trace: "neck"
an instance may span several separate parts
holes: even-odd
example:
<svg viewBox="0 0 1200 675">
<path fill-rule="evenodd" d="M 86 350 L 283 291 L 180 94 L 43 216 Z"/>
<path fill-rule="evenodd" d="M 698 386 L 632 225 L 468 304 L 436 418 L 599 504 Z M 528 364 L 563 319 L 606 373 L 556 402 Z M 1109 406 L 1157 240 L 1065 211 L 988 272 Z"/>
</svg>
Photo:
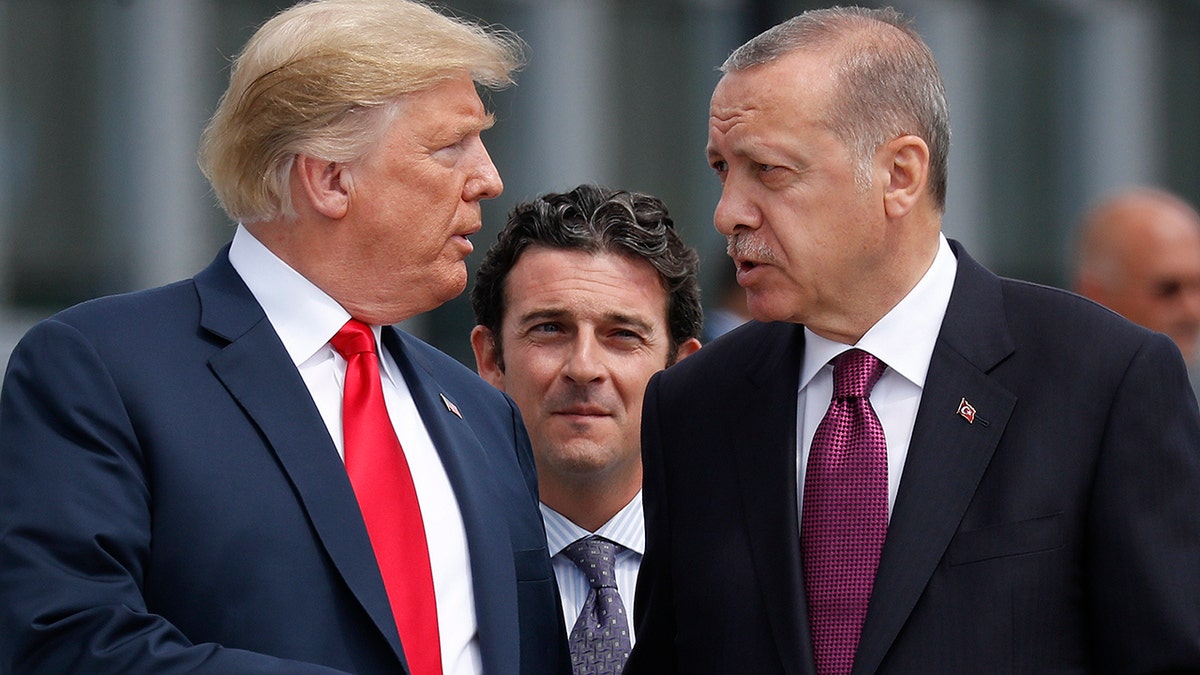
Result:
<svg viewBox="0 0 1200 675">
<path fill-rule="evenodd" d="M 594 532 L 604 525 L 633 500 L 640 488 L 641 480 L 640 470 L 636 481 L 623 481 L 620 486 L 616 486 L 610 481 L 571 485 L 564 485 L 553 480 L 543 480 L 540 486 L 540 497 L 542 502 L 577 525 L 589 532 Z"/>
<path fill-rule="evenodd" d="M 823 323 L 805 322 L 808 328 L 821 337 L 845 344 L 854 345 L 881 319 L 906 297 L 930 269 L 938 251 L 939 240 L 936 229 L 932 238 L 926 237 L 906 243 L 902 241 L 890 248 L 889 260 L 879 264 L 880 274 L 859 287 L 870 290 L 864 295 L 859 288 L 854 290 L 855 301 L 842 303 L 846 311 L 830 316 L 828 321 Z"/>
<path fill-rule="evenodd" d="M 352 249 L 337 245 L 329 236 L 332 226 L 323 229 L 299 218 L 294 221 L 268 221 L 244 226 L 254 237 L 294 270 L 336 301 L 352 316 L 370 325 L 388 325 L 398 323 L 432 307 L 412 307 L 404 302 L 407 298 L 390 297 L 380 290 L 379 280 L 360 271 Z"/>
</svg>

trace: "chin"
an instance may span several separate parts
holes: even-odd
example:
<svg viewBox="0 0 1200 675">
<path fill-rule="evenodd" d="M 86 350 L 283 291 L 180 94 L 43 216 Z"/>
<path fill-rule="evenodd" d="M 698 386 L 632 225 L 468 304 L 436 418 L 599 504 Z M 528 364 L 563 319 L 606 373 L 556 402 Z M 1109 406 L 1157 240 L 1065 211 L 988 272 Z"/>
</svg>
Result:
<svg viewBox="0 0 1200 675">
<path fill-rule="evenodd" d="M 792 321 L 794 314 L 791 307 L 782 306 L 767 299 L 755 299 L 752 295 L 748 300 L 747 305 L 747 309 L 753 319 L 762 322 L 785 321 Z"/>
<path fill-rule="evenodd" d="M 466 290 L 467 276 L 465 265 L 460 263 L 458 270 L 436 283 L 435 287 L 431 289 L 437 301 L 433 308 L 452 300 L 462 294 Z"/>
<path fill-rule="evenodd" d="M 615 451 L 600 443 L 590 441 L 577 440 L 566 442 L 560 445 L 557 451 L 553 452 L 551 460 L 558 466 L 563 473 L 574 475 L 589 475 L 605 471 L 616 462 Z"/>
</svg>

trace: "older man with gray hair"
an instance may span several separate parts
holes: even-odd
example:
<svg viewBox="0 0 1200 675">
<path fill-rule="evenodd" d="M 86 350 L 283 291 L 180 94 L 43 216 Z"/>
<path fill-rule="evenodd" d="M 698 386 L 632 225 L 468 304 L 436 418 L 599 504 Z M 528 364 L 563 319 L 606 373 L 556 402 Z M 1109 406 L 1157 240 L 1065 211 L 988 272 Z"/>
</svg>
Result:
<svg viewBox="0 0 1200 675">
<path fill-rule="evenodd" d="M 912 25 L 892 9 L 833 8 L 806 12 L 752 39 L 727 59 L 710 103 L 708 160 L 723 188 L 714 216 L 755 319 L 652 378 L 646 389 L 642 427 L 646 548 L 638 580 L 634 645 L 625 675 L 776 674 L 1147 673 L 1200 671 L 1200 418 L 1179 351 L 1166 339 L 1068 292 L 997 277 L 943 234 L 950 128 L 945 92 L 933 55 Z"/>
</svg>

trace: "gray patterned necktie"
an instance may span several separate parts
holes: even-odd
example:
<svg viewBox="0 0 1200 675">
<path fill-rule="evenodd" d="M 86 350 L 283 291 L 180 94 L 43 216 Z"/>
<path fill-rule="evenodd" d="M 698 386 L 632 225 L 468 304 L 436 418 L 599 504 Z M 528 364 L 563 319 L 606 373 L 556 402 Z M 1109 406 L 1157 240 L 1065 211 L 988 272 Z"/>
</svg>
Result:
<svg viewBox="0 0 1200 675">
<path fill-rule="evenodd" d="M 591 536 L 575 541 L 562 551 L 586 576 L 590 587 L 585 603 L 570 635 L 570 646 L 574 675 L 620 675 L 631 648 L 628 619 L 616 585 L 615 574 L 616 544 L 607 540 Z"/>
</svg>

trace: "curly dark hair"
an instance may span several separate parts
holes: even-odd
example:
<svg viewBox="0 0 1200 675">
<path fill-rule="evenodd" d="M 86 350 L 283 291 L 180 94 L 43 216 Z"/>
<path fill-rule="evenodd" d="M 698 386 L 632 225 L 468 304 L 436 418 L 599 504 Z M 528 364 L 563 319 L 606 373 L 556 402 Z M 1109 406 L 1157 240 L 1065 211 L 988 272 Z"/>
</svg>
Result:
<svg viewBox="0 0 1200 675">
<path fill-rule="evenodd" d="M 476 321 L 490 331 L 495 342 L 497 362 L 503 369 L 501 330 L 505 309 L 504 282 L 523 252 L 532 246 L 597 253 L 613 253 L 647 261 L 656 271 L 668 296 L 668 321 L 671 343 L 668 366 L 676 360 L 678 347 L 686 340 L 700 337 L 703 321 L 698 277 L 699 257 L 696 251 L 681 240 L 663 202 L 651 195 L 584 184 L 566 193 L 547 194 L 515 206 L 497 240 L 486 253 L 477 273 L 471 295 Z"/>
</svg>

